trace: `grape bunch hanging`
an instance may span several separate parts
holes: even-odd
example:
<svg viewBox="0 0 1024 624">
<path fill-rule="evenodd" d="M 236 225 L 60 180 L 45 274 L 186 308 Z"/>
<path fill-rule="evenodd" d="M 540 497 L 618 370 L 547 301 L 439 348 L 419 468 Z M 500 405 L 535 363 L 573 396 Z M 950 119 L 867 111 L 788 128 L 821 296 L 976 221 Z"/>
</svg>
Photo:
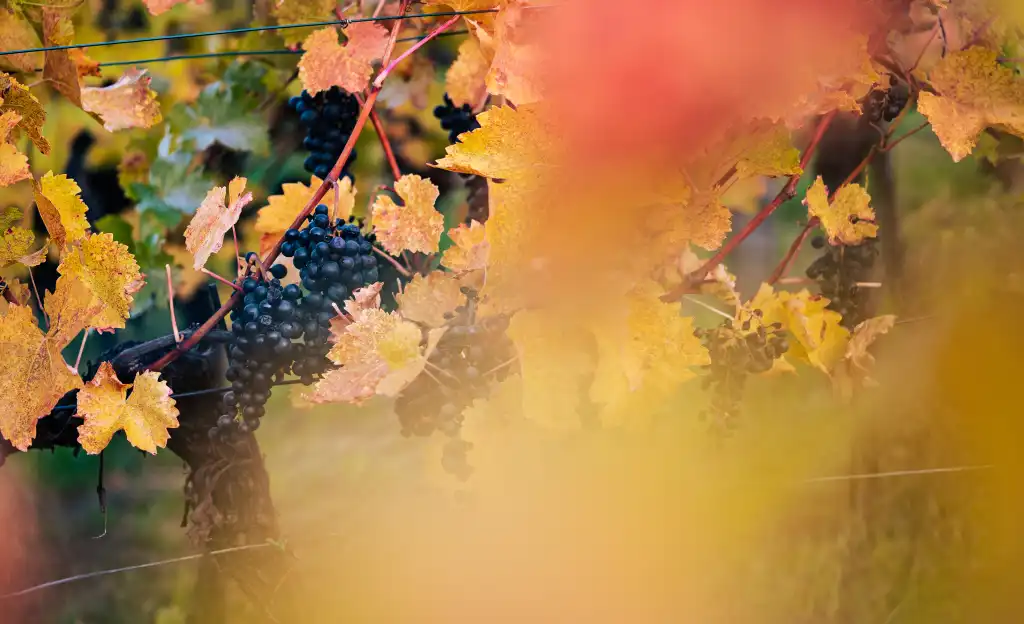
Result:
<svg viewBox="0 0 1024 624">
<path fill-rule="evenodd" d="M 311 152 L 304 162 L 305 170 L 324 180 L 342 152 L 353 130 L 359 114 L 359 104 L 355 97 L 335 86 L 329 90 L 312 95 L 306 91 L 289 99 L 289 107 L 297 113 L 302 124 L 306 129 L 306 135 L 303 141 L 303 147 Z M 339 177 L 348 176 L 353 177 L 349 169 L 356 156 L 354 148 Z"/>
<path fill-rule="evenodd" d="M 436 106 L 434 110 L 434 116 L 440 120 L 440 124 L 443 129 L 449 132 L 449 143 L 456 143 L 459 135 L 480 128 L 479 122 L 468 103 L 457 108 L 447 93 L 444 96 L 444 104 Z"/>
<path fill-rule="evenodd" d="M 817 249 L 825 248 L 823 254 L 810 264 L 806 271 L 807 277 L 818 282 L 821 294 L 829 299 L 828 309 L 838 312 L 842 316 L 841 323 L 844 327 L 851 329 L 864 320 L 872 316 L 870 308 L 870 291 L 858 284 L 868 281 L 872 278 L 873 266 L 878 255 L 877 239 L 870 239 L 858 245 L 831 245 L 822 237 L 815 237 L 812 241 L 812 246 Z"/>
</svg>

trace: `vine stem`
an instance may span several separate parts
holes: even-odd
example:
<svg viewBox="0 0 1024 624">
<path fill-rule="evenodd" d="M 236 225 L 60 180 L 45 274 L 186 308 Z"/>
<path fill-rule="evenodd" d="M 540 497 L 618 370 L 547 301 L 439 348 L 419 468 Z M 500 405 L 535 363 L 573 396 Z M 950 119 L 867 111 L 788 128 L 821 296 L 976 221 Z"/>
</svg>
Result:
<svg viewBox="0 0 1024 624">
<path fill-rule="evenodd" d="M 296 217 L 288 229 L 298 229 L 311 212 L 337 180 L 355 145 L 369 117 L 381 89 L 374 82 L 342 152 L 327 177 L 320 185 L 302 210 Z M 159 371 L 192 348 L 224 318 L 242 297 L 240 290 L 235 290 L 222 306 L 187 339 L 147 368 L 152 371 Z M 409 4 L 411 0 L 402 0 L 397 18 L 384 53 L 382 65 L 387 67 L 394 50 L 396 40 Z M 283 235 L 277 241 L 260 266 L 266 271 L 278 257 L 283 240 Z"/>
<path fill-rule="evenodd" d="M 31 268 L 29 268 L 29 273 L 30 283 L 39 309 L 43 316 L 43 318 L 47 325 L 47 329 L 49 326 L 49 319 L 46 312 L 35 281 L 33 272 Z"/>
<path fill-rule="evenodd" d="M 165 268 L 168 293 L 168 301 L 171 325 L 176 344 L 181 342 L 181 336 L 177 326 L 174 303 L 174 291 L 170 264 L 165 264 Z"/>
<path fill-rule="evenodd" d="M 373 247 L 373 251 L 386 260 L 402 275 L 407 278 L 413 277 L 411 271 L 404 266 L 393 257 L 386 253 L 376 247 Z"/>
<path fill-rule="evenodd" d="M 370 115 L 370 120 L 374 128 L 379 140 L 386 159 L 392 172 L 393 177 L 397 181 L 401 176 L 401 172 L 399 167 L 390 141 L 386 134 L 383 124 L 375 110 L 371 110 Z M 365 105 L 363 97 L 357 94 L 357 99 L 361 106 Z"/>
<path fill-rule="evenodd" d="M 708 273 L 716 267 L 737 247 L 768 219 L 774 211 L 786 201 L 795 196 L 796 189 L 803 172 L 808 166 L 812 157 L 823 137 L 825 132 L 836 116 L 837 111 L 831 111 L 820 120 L 801 158 L 800 165 L 801 172 L 791 175 L 783 188 L 770 203 L 763 208 L 734 236 L 727 240 L 717 252 L 699 268 L 685 278 L 682 284 L 662 296 L 662 301 L 671 302 L 679 300 L 683 294 L 690 292 L 692 285 L 704 279 Z"/>
<path fill-rule="evenodd" d="M 413 45 L 396 59 L 387 64 L 383 71 L 380 72 L 373 82 L 373 88 L 380 89 L 383 83 L 383 81 L 398 64 L 421 47 L 456 23 L 462 16 L 455 16 L 450 19 Z"/>
<path fill-rule="evenodd" d="M 224 284 L 238 292 L 242 291 L 240 287 L 236 282 L 233 282 L 223 277 L 218 274 L 203 267 L 203 268 L 199 270 L 203 273 L 219 282 Z"/>
</svg>

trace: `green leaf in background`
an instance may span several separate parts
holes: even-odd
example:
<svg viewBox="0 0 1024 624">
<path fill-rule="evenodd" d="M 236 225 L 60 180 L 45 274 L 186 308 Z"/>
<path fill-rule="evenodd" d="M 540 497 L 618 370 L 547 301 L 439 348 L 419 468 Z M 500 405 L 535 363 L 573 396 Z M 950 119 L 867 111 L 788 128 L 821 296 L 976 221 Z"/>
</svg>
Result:
<svg viewBox="0 0 1024 624">
<path fill-rule="evenodd" d="M 136 253 L 132 226 L 122 216 L 115 214 L 110 214 L 102 217 L 94 223 L 94 227 L 101 232 L 112 234 L 115 241 L 127 246 L 132 254 Z"/>
</svg>

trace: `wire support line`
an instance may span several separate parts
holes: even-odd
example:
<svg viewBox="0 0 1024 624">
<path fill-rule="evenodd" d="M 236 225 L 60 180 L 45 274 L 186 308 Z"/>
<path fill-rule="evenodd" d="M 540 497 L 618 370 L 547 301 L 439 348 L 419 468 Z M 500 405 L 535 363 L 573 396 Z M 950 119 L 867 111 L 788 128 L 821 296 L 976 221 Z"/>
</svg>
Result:
<svg viewBox="0 0 1024 624">
<path fill-rule="evenodd" d="M 115 61 L 99 63 L 99 67 L 110 67 L 136 65 L 185 60 L 225 57 L 286 55 L 298 56 L 305 52 L 301 50 L 277 49 L 273 50 L 236 50 L 216 52 L 176 55 L 124 61 Z M 437 37 L 462 35 L 467 34 L 469 30 L 462 30 L 438 34 Z M 397 42 L 410 42 L 423 40 L 427 35 L 401 38 Z M 34 71 L 41 72 L 41 68 Z"/>
<path fill-rule="evenodd" d="M 446 17 L 490 13 L 495 13 L 499 9 L 478 9 L 478 10 L 425 13 L 389 16 L 368 17 L 289 24 L 248 27 L 191 33 L 182 33 L 130 39 L 39 47 L 4 51 L 0 51 L 0 56 L 98 47 L 194 38 L 300 28 L 309 28 L 325 26 L 347 26 L 354 23 L 387 21 L 417 18 Z"/>
<path fill-rule="evenodd" d="M 895 477 L 924 475 L 963 472 L 985 470 L 994 468 L 994 465 L 971 465 L 967 466 L 941 467 L 936 468 L 903 470 L 874 473 L 867 473 L 847 475 L 824 476 L 806 479 L 804 483 L 816 483 L 872 479 Z"/>
</svg>

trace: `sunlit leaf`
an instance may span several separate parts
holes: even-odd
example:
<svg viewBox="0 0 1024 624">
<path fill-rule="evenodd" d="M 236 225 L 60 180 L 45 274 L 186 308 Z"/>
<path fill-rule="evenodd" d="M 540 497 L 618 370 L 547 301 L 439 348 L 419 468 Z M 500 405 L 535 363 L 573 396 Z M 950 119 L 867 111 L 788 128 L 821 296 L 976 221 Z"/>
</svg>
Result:
<svg viewBox="0 0 1024 624">
<path fill-rule="evenodd" d="M 344 32 L 349 39 L 344 47 L 338 43 L 337 32 L 333 27 L 323 28 L 312 33 L 302 42 L 305 52 L 299 62 L 299 76 L 305 89 L 311 94 L 329 90 L 332 86 L 337 86 L 351 93 L 356 93 L 367 89 L 372 71 L 371 63 L 383 54 L 388 38 L 388 31 L 377 23 L 362 22 L 349 25 Z"/>
<path fill-rule="evenodd" d="M 414 174 L 408 174 L 402 176 L 395 184 L 394 188 L 403 201 L 403 205 L 398 206 L 390 196 L 378 195 L 373 207 L 373 223 L 376 236 L 384 249 L 393 254 L 398 254 L 404 251 L 431 253 L 437 252 L 444 225 L 444 216 L 435 209 L 434 203 L 440 194 L 433 182 Z"/>
<path fill-rule="evenodd" d="M 454 245 L 445 251 L 442 262 L 445 267 L 456 272 L 463 272 L 481 269 L 486 266 L 490 246 L 486 239 L 486 229 L 482 224 L 474 220 L 468 225 L 463 224 L 456 228 L 450 229 L 448 233 Z"/>
<path fill-rule="evenodd" d="M 833 199 L 829 202 L 828 191 L 819 175 L 807 192 L 805 201 L 810 215 L 819 219 L 832 244 L 856 245 L 862 242 L 866 238 L 876 236 L 878 227 L 874 222 L 875 214 L 869 205 L 870 197 L 862 186 L 855 184 L 846 184 L 837 191 Z"/>
<path fill-rule="evenodd" d="M 90 228 L 86 218 L 87 207 L 79 196 L 81 189 L 75 181 L 64 174 L 55 175 L 50 171 L 40 178 L 33 189 L 37 207 L 51 239 L 62 249 L 85 237 Z"/>
<path fill-rule="evenodd" d="M 539 85 L 535 83 L 535 77 L 540 66 L 540 51 L 536 41 L 531 39 L 533 30 L 530 26 L 530 17 L 538 14 L 529 10 L 525 3 L 518 0 L 508 0 L 502 4 L 495 20 L 495 38 L 497 42 L 492 62 L 486 77 L 487 89 L 491 94 L 504 96 L 517 105 L 525 105 L 539 100 L 541 96 Z"/>
<path fill-rule="evenodd" d="M 446 315 L 454 312 L 455 308 L 465 302 L 465 297 L 461 292 L 461 283 L 455 274 L 434 271 L 425 276 L 417 273 L 396 298 L 401 315 L 405 318 L 432 327 L 440 327 L 447 323 Z"/>
<path fill-rule="evenodd" d="M 31 174 L 27 157 L 18 150 L 16 145 L 9 141 L 11 133 L 20 121 L 20 115 L 15 111 L 9 110 L 0 114 L 0 187 L 8 186 L 22 180 L 30 178 Z"/>
<path fill-rule="evenodd" d="M 204 267 L 210 256 L 220 250 L 224 241 L 225 234 L 230 231 L 240 217 L 242 208 L 252 200 L 252 192 L 244 192 L 246 179 L 237 177 L 229 183 L 228 187 L 215 187 L 211 189 L 193 217 L 185 231 L 186 247 L 194 256 L 194 268 L 198 270 Z"/>
<path fill-rule="evenodd" d="M 457 58 L 449 68 L 446 74 L 446 90 L 454 105 L 459 106 L 466 104 L 475 106 L 484 99 L 487 89 L 485 82 L 491 59 L 486 56 L 476 38 L 469 37 L 460 45 Z"/>
<path fill-rule="evenodd" d="M 70 250 L 57 269 L 61 275 L 79 278 L 89 289 L 97 301 L 102 303 L 102 311 L 90 321 L 90 326 L 100 331 L 124 327 L 136 294 L 144 284 L 143 277 L 136 261 L 126 246 L 116 241 L 111 233 L 91 234 L 82 241 L 80 246 Z"/>
<path fill-rule="evenodd" d="M 314 190 L 322 184 L 322 180 L 313 175 L 309 186 L 300 182 L 282 184 L 282 194 L 267 197 L 268 205 L 258 211 L 255 229 L 262 234 L 261 247 L 268 248 L 282 236 L 312 197 Z M 329 214 L 336 214 L 337 218 L 347 219 L 352 213 L 355 203 L 356 190 L 349 177 L 345 176 L 338 181 L 339 206 L 335 208 L 335 194 L 333 190 L 329 190 L 321 201 L 329 208 Z"/>
<path fill-rule="evenodd" d="M 2 94 L 2 104 L 0 112 L 15 111 L 20 117 L 16 127 L 26 133 L 37 149 L 44 154 L 50 154 L 50 144 L 42 134 L 42 129 L 47 117 L 45 109 L 36 97 L 30 93 L 29 89 L 20 83 L 13 77 L 0 72 L 0 94 Z M 0 15 L 4 11 L 0 9 Z"/>
<path fill-rule="evenodd" d="M 528 107 L 512 108 L 508 106 L 489 108 L 477 117 L 481 127 L 468 133 L 460 135 L 459 142 L 446 147 L 446 156 L 438 161 L 435 166 L 452 171 L 502 179 L 520 179 L 536 176 L 537 172 L 546 168 L 551 156 L 552 137 L 539 115 Z"/>
<path fill-rule="evenodd" d="M 85 420 L 78 428 L 78 442 L 87 453 L 94 454 L 101 452 L 109 443 L 116 432 L 123 430 L 129 442 L 137 448 L 155 455 L 158 448 L 165 447 L 170 435 L 168 430 L 179 426 L 178 417 L 179 413 L 171 394 L 171 388 L 154 372 L 145 372 L 138 375 L 133 384 L 124 384 L 119 381 L 112 365 L 108 362 L 103 362 L 92 381 L 79 391 L 77 402 L 77 416 Z"/>
<path fill-rule="evenodd" d="M 145 71 L 133 68 L 126 71 L 118 81 L 107 87 L 86 87 L 82 89 L 82 103 L 84 110 L 100 115 L 106 130 L 113 131 L 131 128 L 148 128 L 160 122 L 163 118 L 156 97 L 156 93 L 149 88 L 150 80 Z"/>
<path fill-rule="evenodd" d="M 13 227 L 0 232 L 0 268 L 6 267 L 12 264 L 17 263 L 30 267 L 36 266 L 44 261 L 46 257 L 47 245 L 43 244 L 39 249 L 33 250 L 35 243 L 35 236 L 32 231 L 19 227 Z"/>
<path fill-rule="evenodd" d="M 334 0 L 275 0 L 273 8 L 273 14 L 278 24 L 283 25 L 324 21 L 335 18 L 333 12 L 337 4 Z M 286 44 L 291 46 L 301 43 L 308 33 L 307 29 L 295 28 L 281 30 L 280 33 Z"/>
<path fill-rule="evenodd" d="M 82 106 L 79 68 L 73 60 L 68 49 L 46 51 L 43 76 L 56 90 L 77 106 Z M 42 26 L 44 45 L 49 46 L 64 46 L 72 43 L 74 36 L 74 30 L 68 11 L 46 6 L 43 10 Z"/>
</svg>

